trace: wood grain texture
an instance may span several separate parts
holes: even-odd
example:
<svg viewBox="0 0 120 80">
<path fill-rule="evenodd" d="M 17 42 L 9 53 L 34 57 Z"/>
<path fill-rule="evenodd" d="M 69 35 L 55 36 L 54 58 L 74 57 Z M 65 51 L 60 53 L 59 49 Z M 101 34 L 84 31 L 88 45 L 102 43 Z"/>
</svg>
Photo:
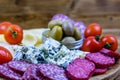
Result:
<svg viewBox="0 0 120 80">
<path fill-rule="evenodd" d="M 113 14 L 118 15 L 119 15 L 120 11 L 120 0 L 77 0 L 75 5 L 72 11 L 72 12 L 77 14 L 78 15 L 89 15 L 87 16 L 94 15 L 104 15 L 102 14 L 107 15 L 105 14 L 109 15 L 112 14 L 110 15 L 115 15 Z"/>
<path fill-rule="evenodd" d="M 54 0 L 34 0 L 36 1 L 32 0 L 0 0 L 0 22 L 5 21 L 11 21 L 13 23 L 20 25 L 25 29 L 32 28 L 47 27 L 48 22 L 49 22 L 53 15 L 57 14 L 55 13 L 59 13 L 68 14 L 66 13 L 69 9 L 70 4 L 71 6 L 71 0 L 62 0 L 58 1 Z"/>
<path fill-rule="evenodd" d="M 110 69 L 105 73 L 104 74 L 91 77 L 89 80 L 116 80 L 118 75 L 120 74 L 120 59 L 114 66 L 110 67 Z"/>
<path fill-rule="evenodd" d="M 10 21 L 13 23 L 20 25 L 25 29 L 33 28 L 46 27 L 48 23 L 52 17 L 54 15 L 58 13 L 62 13 L 67 15 L 73 19 L 75 20 L 79 20 L 84 21 L 86 25 L 91 24 L 89 23 L 95 22 L 99 23 L 105 28 L 119 28 L 120 24 L 119 22 L 120 20 L 120 0 L 58 0 L 60 1 L 54 0 L 18 0 L 0 0 L 0 22 L 5 21 Z"/>
</svg>

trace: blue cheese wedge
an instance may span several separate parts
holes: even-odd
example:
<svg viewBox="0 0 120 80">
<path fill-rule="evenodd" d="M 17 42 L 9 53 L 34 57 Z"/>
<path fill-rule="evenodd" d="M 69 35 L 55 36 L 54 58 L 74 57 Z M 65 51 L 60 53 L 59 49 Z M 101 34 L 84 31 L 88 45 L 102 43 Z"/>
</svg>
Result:
<svg viewBox="0 0 120 80">
<path fill-rule="evenodd" d="M 24 46 L 22 47 L 16 51 L 16 53 L 14 57 L 14 60 L 23 60 L 33 63 L 37 64 L 38 63 L 44 63 L 45 61 L 45 59 L 44 59 L 42 50 L 39 49 L 35 47 L 31 46 Z"/>
<path fill-rule="evenodd" d="M 62 46 L 58 52 L 54 55 L 53 56 L 52 58 L 49 57 L 45 60 L 48 62 L 56 64 L 60 66 L 67 67 L 67 65 L 71 64 L 69 63 L 71 62 L 76 58 L 80 58 L 78 57 L 84 58 L 87 53 L 88 55 L 88 52 L 84 52 L 79 50 L 69 50 L 66 46 Z"/>
<path fill-rule="evenodd" d="M 23 46 L 20 48 L 16 50 L 16 53 L 14 59 L 17 60 L 23 60 L 33 63 L 37 64 L 38 63 L 53 63 L 57 65 L 65 67 L 70 64 L 70 62 L 74 60 L 76 58 L 80 58 L 78 57 L 84 58 L 87 53 L 88 55 L 88 52 L 84 52 L 79 50 L 69 50 L 66 46 L 62 45 L 57 41 L 51 38 L 48 38 L 42 45 L 42 47 L 40 48 L 35 47 L 31 46 Z"/>
</svg>

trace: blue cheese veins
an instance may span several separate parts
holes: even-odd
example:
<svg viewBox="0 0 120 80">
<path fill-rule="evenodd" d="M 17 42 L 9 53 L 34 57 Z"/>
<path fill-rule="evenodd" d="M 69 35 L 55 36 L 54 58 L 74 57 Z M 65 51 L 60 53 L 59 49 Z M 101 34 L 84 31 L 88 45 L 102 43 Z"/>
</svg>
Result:
<svg viewBox="0 0 120 80">
<path fill-rule="evenodd" d="M 45 61 L 45 59 L 44 59 L 42 50 L 39 49 L 35 47 L 29 46 L 24 46 L 22 47 L 16 51 L 16 53 L 14 57 L 14 60 L 23 60 L 33 63 L 37 64 L 38 63 L 44 63 Z"/>
<path fill-rule="evenodd" d="M 16 53 L 14 57 L 15 60 L 23 60 L 33 63 L 37 64 L 38 63 L 53 63 L 57 65 L 65 67 L 72 61 L 76 58 L 80 58 L 78 57 L 84 58 L 87 53 L 88 55 L 88 52 L 84 52 L 79 50 L 69 50 L 66 46 L 62 45 L 57 41 L 51 38 L 49 38 L 44 42 L 46 43 L 43 43 L 41 48 L 39 48 L 31 46 L 26 46 L 18 47 L 20 48 L 16 50 Z"/>
</svg>

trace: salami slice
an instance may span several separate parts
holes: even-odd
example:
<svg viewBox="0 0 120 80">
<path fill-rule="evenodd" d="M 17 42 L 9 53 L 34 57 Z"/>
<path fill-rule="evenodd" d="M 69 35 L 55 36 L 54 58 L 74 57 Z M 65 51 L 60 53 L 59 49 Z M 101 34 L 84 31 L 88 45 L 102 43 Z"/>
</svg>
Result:
<svg viewBox="0 0 120 80">
<path fill-rule="evenodd" d="M 105 68 L 96 68 L 94 73 L 95 75 L 98 74 L 102 74 L 104 73 L 109 69 Z"/>
<path fill-rule="evenodd" d="M 33 64 L 29 66 L 25 72 L 22 78 L 22 80 L 44 80 L 43 77 L 42 77 L 37 73 L 38 71 L 37 70 L 38 66 L 34 64 Z"/>
<path fill-rule="evenodd" d="M 39 69 L 38 69 L 40 74 L 46 78 L 46 80 L 68 80 L 67 76 L 66 78 L 65 70 L 61 67 L 56 66 L 58 65 L 50 64 L 41 64 L 40 66 L 39 64 Z"/>
<path fill-rule="evenodd" d="M 95 52 L 97 53 L 91 53 L 86 55 L 86 59 L 87 59 L 95 63 L 96 66 L 100 68 L 106 68 L 111 66 L 115 63 L 115 59 L 114 58 L 103 54 L 99 52 Z"/>
<path fill-rule="evenodd" d="M 95 67 L 94 63 L 86 59 L 76 58 L 78 59 L 75 59 L 69 66 L 68 64 L 67 70 L 68 76 L 73 80 L 87 80 L 93 75 L 95 68 Z"/>
<path fill-rule="evenodd" d="M 31 64 L 24 61 L 20 61 L 14 60 L 12 62 L 11 60 L 8 64 L 9 67 L 16 72 L 21 73 L 19 74 L 24 74 L 24 73 L 26 70 L 30 65 Z"/>
<path fill-rule="evenodd" d="M 100 52 L 109 56 L 117 58 L 120 58 L 120 53 L 117 53 L 111 50 L 109 50 L 104 48 L 100 50 Z"/>
<path fill-rule="evenodd" d="M 4 65 L 0 65 L 0 76 L 9 80 L 21 80 L 21 77 L 23 77 L 19 74 L 10 69 L 7 64 L 2 64 Z"/>
</svg>

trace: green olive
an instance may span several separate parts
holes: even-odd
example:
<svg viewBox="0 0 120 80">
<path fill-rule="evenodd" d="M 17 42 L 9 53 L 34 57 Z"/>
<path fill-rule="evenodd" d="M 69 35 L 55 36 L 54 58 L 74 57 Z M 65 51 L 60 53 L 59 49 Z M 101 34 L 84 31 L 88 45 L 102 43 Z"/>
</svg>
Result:
<svg viewBox="0 0 120 80">
<path fill-rule="evenodd" d="M 74 29 L 74 35 L 73 35 L 76 40 L 80 40 L 82 35 L 80 31 L 76 26 Z"/>
<path fill-rule="evenodd" d="M 50 37 L 51 37 L 56 40 L 60 41 L 62 39 L 63 35 L 62 27 L 58 26 L 54 26 L 50 32 Z"/>
<path fill-rule="evenodd" d="M 52 29 L 53 27 L 59 25 L 57 26 L 62 26 L 62 21 L 58 20 L 53 20 L 48 23 L 48 28 Z"/>
<path fill-rule="evenodd" d="M 75 43 L 75 41 L 76 41 L 74 37 L 64 37 L 62 41 L 62 44 Z"/>
<path fill-rule="evenodd" d="M 62 41 L 61 40 L 61 44 L 67 46 L 68 48 L 72 48 L 74 45 L 76 41 L 74 38 L 75 37 L 64 37 Z"/>
<path fill-rule="evenodd" d="M 74 32 L 73 23 L 71 21 L 67 20 L 63 22 L 62 27 L 65 34 L 65 36 L 73 36 Z"/>
</svg>

